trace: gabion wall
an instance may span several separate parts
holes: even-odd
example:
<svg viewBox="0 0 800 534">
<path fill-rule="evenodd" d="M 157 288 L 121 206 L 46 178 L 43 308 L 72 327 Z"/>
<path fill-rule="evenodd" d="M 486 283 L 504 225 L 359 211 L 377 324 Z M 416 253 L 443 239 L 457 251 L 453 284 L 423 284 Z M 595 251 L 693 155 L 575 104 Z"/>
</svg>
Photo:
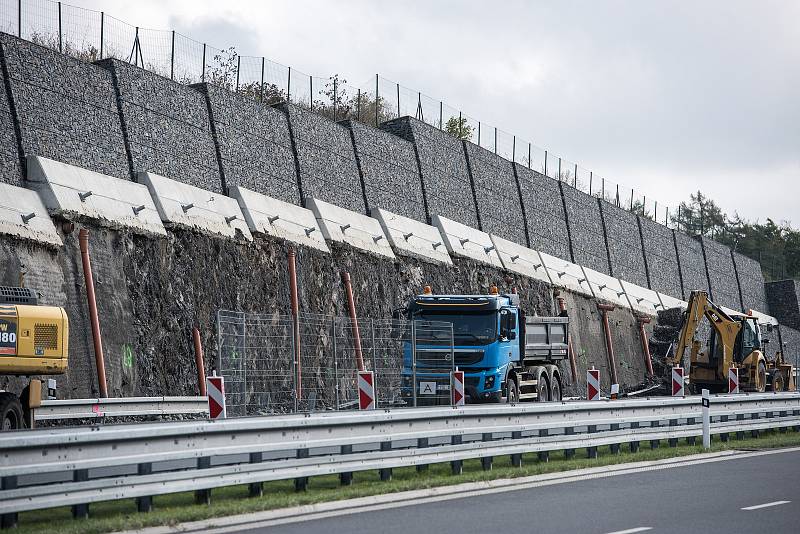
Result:
<svg viewBox="0 0 800 534">
<path fill-rule="evenodd" d="M 351 138 L 348 129 L 324 117 L 291 104 L 284 103 L 277 106 L 288 115 L 300 176 L 299 188 L 303 197 L 311 197 L 360 213 L 366 213 L 360 179 Z"/>
<path fill-rule="evenodd" d="M 742 296 L 744 310 L 753 309 L 768 313 L 768 308 L 765 290 L 765 283 L 760 264 L 756 261 L 745 256 L 737 252 L 733 252 L 733 259 L 735 264 Z"/>
<path fill-rule="evenodd" d="M 222 185 L 211 129 L 206 99 L 199 91 L 119 60 L 104 60 L 98 63 L 113 73 L 119 108 L 125 127 L 127 141 L 134 173 L 148 171 L 213 192 L 222 192 Z"/>
<path fill-rule="evenodd" d="M 800 281 L 790 280 L 784 280 L 782 281 L 768 282 L 766 285 L 766 296 L 768 300 L 770 314 L 776 318 L 781 324 L 785 324 L 793 328 L 800 330 Z"/>
<path fill-rule="evenodd" d="M 111 75 L 101 68 L 6 34 L 0 34 L 5 69 L 8 74 L 7 84 L 10 88 L 21 131 L 23 156 L 41 156 L 120 178 L 129 179 L 130 175 Z M 0 156 L 10 166 L 1 173 L 6 176 L 13 175 L 19 167 L 19 160 L 13 157 L 17 149 L 13 130 L 3 132 Z M 5 122 L 6 99 L 7 94 L 0 101 L 0 111 Z"/>
<path fill-rule="evenodd" d="M 683 299 L 687 300 L 692 290 L 702 290 L 709 291 L 709 286 L 702 246 L 699 241 L 675 230 L 674 234 L 683 284 Z"/>
<path fill-rule="evenodd" d="M 358 164 L 364 186 L 367 210 L 378 208 L 384 209 L 396 214 L 423 222 L 427 221 L 423 191 L 415 155 L 413 143 L 384 131 L 356 121 L 341 121 L 350 130 Z"/>
<path fill-rule="evenodd" d="M 475 193 L 482 230 L 527 247 L 525 214 L 521 205 L 519 190 L 512 162 L 470 142 L 464 141 L 464 148 Z"/>
<path fill-rule="evenodd" d="M 654 290 L 670 296 L 679 297 L 683 295 L 680 278 L 680 269 L 672 230 L 646 217 L 639 217 L 639 221 L 648 269 L 650 288 Z"/>
<path fill-rule="evenodd" d="M 411 117 L 402 117 L 381 124 L 381 128 L 415 143 L 417 156 L 425 190 L 429 215 L 439 215 L 466 225 L 476 229 L 480 228 L 471 182 L 461 141 L 434 127 Z"/>
<path fill-rule="evenodd" d="M 14 121 L 12 112 L 10 108 L 6 92 L 5 78 L 2 69 L 0 69 L 0 182 L 9 183 L 15 185 L 22 185 L 23 175 L 20 163 L 17 141 L 14 129 Z M 0 43 L 0 61 L 2 61 L 2 46 Z"/>
<path fill-rule="evenodd" d="M 606 235 L 612 276 L 626 280 L 642 287 L 649 287 L 646 265 L 637 215 L 601 200 L 600 204 Z"/>
<path fill-rule="evenodd" d="M 562 259 L 571 261 L 569 236 L 561 193 L 558 182 L 535 171 L 515 163 L 514 170 L 520 186 L 521 196 L 525 211 L 530 243 L 530 248 L 543 252 Z"/>
<path fill-rule="evenodd" d="M 299 204 L 301 200 L 297 185 L 295 161 L 291 145 L 291 138 L 286 114 L 272 107 L 214 85 L 205 83 L 192 86 L 206 95 L 213 132 L 219 153 L 219 163 L 225 188 L 240 186 L 289 203 Z"/>
<path fill-rule="evenodd" d="M 576 189 L 563 182 L 559 182 L 566 207 L 568 224 L 572 243 L 573 262 L 603 273 L 610 274 L 608 255 L 604 235 L 604 228 L 599 205 L 599 200 Z"/>
<path fill-rule="evenodd" d="M 741 312 L 743 306 L 740 296 L 738 282 L 730 248 L 706 237 L 701 237 L 701 242 L 704 250 L 712 299 L 718 304 Z"/>
</svg>

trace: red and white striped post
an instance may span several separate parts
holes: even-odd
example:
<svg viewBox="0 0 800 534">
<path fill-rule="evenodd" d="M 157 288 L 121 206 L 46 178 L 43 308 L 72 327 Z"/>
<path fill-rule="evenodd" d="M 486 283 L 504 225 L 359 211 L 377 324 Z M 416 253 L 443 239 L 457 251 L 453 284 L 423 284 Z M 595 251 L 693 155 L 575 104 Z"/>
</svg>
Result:
<svg viewBox="0 0 800 534">
<path fill-rule="evenodd" d="M 226 408 L 224 390 L 224 380 L 222 376 L 216 376 L 216 372 L 214 375 L 206 378 L 206 387 L 209 409 L 209 418 L 213 420 L 226 418 Z"/>
<path fill-rule="evenodd" d="M 451 372 L 452 396 L 451 401 L 453 406 L 464 406 L 465 402 L 464 373 L 465 372 L 456 370 Z"/>
<path fill-rule="evenodd" d="M 374 372 L 370 371 L 358 371 L 358 378 L 359 410 L 374 410 L 376 407 L 375 396 Z"/>
<path fill-rule="evenodd" d="M 587 399 L 591 401 L 600 400 L 600 371 L 593 367 L 587 371 Z"/>
<path fill-rule="evenodd" d="M 737 394 L 740 392 L 739 387 L 739 383 L 738 368 L 732 367 L 728 371 L 728 376 L 729 394 Z"/>
<path fill-rule="evenodd" d="M 685 397 L 684 376 L 684 368 L 679 366 L 672 367 L 672 397 Z"/>
</svg>

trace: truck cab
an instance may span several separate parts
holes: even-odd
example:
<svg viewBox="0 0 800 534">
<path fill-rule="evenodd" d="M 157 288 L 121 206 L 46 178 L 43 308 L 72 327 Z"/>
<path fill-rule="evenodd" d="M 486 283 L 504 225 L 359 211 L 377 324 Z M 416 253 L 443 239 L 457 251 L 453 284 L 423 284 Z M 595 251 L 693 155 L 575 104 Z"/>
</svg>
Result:
<svg viewBox="0 0 800 534">
<path fill-rule="evenodd" d="M 561 400 L 562 382 L 557 363 L 567 356 L 568 317 L 527 317 L 520 307 L 519 296 L 515 294 L 499 294 L 494 287 L 489 295 L 435 295 L 426 287 L 426 292 L 411 299 L 405 311 L 406 318 L 413 322 L 417 332 L 424 331 L 425 325 L 447 323 L 452 325 L 452 348 L 448 331 L 446 336 L 411 336 L 405 345 L 402 373 L 402 396 L 408 401 L 415 399 L 418 404 L 424 402 L 432 383 L 449 392 L 449 373 L 452 368 L 465 373 L 465 392 L 468 402 L 515 402 L 523 400 Z"/>
</svg>

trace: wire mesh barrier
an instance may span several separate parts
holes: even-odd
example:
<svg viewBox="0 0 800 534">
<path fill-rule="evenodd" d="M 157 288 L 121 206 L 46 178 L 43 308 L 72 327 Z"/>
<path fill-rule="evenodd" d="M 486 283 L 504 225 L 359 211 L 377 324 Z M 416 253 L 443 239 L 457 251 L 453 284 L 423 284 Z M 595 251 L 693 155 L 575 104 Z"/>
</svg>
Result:
<svg viewBox="0 0 800 534">
<path fill-rule="evenodd" d="M 208 82 L 268 104 L 287 101 L 335 120 L 352 119 L 378 126 L 385 121 L 404 116 L 411 116 L 461 139 L 470 141 L 499 155 L 597 197 L 670 227 L 681 228 L 681 211 L 600 177 L 521 138 L 473 118 L 439 100 L 379 76 L 356 85 L 351 85 L 337 74 L 327 77 L 315 77 L 262 57 L 242 56 L 233 47 L 219 49 L 169 30 L 155 30 L 132 25 L 104 13 L 49 0 L 0 0 L 0 31 L 15 35 L 86 61 L 108 58 L 124 60 L 184 84 Z"/>
<path fill-rule="evenodd" d="M 368 319 L 302 314 L 295 319 L 292 315 L 247 313 L 222 310 L 217 315 L 218 348 L 216 368 L 225 379 L 226 408 L 229 416 L 238 416 L 354 409 L 358 408 L 358 371 L 374 371 L 376 407 L 396 407 L 422 405 L 450 405 L 450 374 L 455 368 L 452 324 L 443 322 Z"/>
</svg>

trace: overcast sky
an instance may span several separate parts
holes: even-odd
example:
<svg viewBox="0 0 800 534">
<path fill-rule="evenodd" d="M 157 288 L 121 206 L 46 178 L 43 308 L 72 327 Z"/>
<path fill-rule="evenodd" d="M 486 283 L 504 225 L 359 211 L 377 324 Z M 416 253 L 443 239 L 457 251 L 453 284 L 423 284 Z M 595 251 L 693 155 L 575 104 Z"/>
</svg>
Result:
<svg viewBox="0 0 800 534">
<path fill-rule="evenodd" d="M 800 1 L 540 1 L 304 1 L 300 0 L 256 1 L 71 0 L 71 4 L 100 10 L 142 27 L 172 29 L 220 48 L 234 45 L 241 55 L 263 56 L 310 74 L 326 76 L 336 72 L 355 84 L 369 80 L 376 73 L 459 108 L 469 115 L 529 141 L 672 207 L 699 188 L 727 210 L 749 218 L 784 220 L 800 225 Z"/>
</svg>

